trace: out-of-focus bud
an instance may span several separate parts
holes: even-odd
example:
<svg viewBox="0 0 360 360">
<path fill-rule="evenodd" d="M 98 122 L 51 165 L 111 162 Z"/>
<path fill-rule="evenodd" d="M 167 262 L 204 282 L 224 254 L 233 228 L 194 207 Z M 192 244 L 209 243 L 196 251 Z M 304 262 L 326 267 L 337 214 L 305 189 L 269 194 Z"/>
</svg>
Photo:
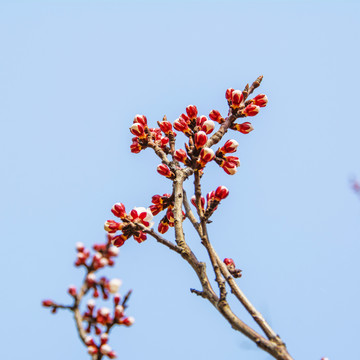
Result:
<svg viewBox="0 0 360 360">
<path fill-rule="evenodd" d="M 131 326 L 135 321 L 135 319 L 134 318 L 130 316 L 131 317 L 127 317 L 121 320 L 121 323 L 126 326 Z"/>
<path fill-rule="evenodd" d="M 113 300 L 114 300 L 114 304 L 117 306 L 120 302 L 121 299 L 120 294 L 116 293 L 118 294 L 115 294 Z"/>
<path fill-rule="evenodd" d="M 225 96 L 228 101 L 231 101 L 232 97 L 232 92 L 233 94 L 234 90 L 233 88 L 230 88 L 226 90 Z"/>
<path fill-rule="evenodd" d="M 172 132 L 172 124 L 168 121 L 161 121 L 163 122 L 159 122 L 158 124 L 160 128 L 163 132 L 163 133 L 167 135 L 171 132 Z"/>
<path fill-rule="evenodd" d="M 142 115 L 136 115 L 134 118 L 133 123 L 137 123 L 141 124 L 144 128 L 147 126 L 147 120 L 146 116 Z"/>
<path fill-rule="evenodd" d="M 220 148 L 220 150 L 223 154 L 228 153 L 232 153 L 236 152 L 238 145 L 239 145 L 237 141 L 232 139 L 226 142 L 223 147 Z"/>
<path fill-rule="evenodd" d="M 187 159 L 187 154 L 185 150 L 183 149 L 179 149 L 174 152 L 174 158 L 178 161 L 183 162 L 181 163 L 185 163 Z"/>
<path fill-rule="evenodd" d="M 238 108 L 243 100 L 244 98 L 242 91 L 238 90 L 234 90 L 232 93 L 231 99 L 232 103 L 231 107 L 234 108 Z"/>
<path fill-rule="evenodd" d="M 104 225 L 104 229 L 109 233 L 115 233 L 117 231 L 122 229 L 124 225 L 124 223 L 119 223 L 113 220 L 107 220 Z"/>
<path fill-rule="evenodd" d="M 158 229 L 159 233 L 163 234 L 167 232 L 169 228 L 169 224 L 166 220 L 166 222 L 160 221 L 159 226 L 158 224 Z"/>
<path fill-rule="evenodd" d="M 115 203 L 111 210 L 113 214 L 117 217 L 121 218 L 122 219 L 126 217 L 127 215 L 126 213 L 124 204 L 120 203 Z"/>
<path fill-rule="evenodd" d="M 214 159 L 215 155 L 212 149 L 210 148 L 205 147 L 203 148 L 202 148 L 198 162 L 199 165 L 203 167 L 209 162 Z"/>
<path fill-rule="evenodd" d="M 42 306 L 46 307 L 50 307 L 54 305 L 54 302 L 52 300 L 46 299 L 48 300 L 43 300 L 42 302 Z"/>
<path fill-rule="evenodd" d="M 215 110 L 212 110 L 209 115 L 210 119 L 220 124 L 221 124 L 225 121 L 224 120 L 221 115 L 219 111 Z"/>
<path fill-rule="evenodd" d="M 108 288 L 110 293 L 113 294 L 117 293 L 122 283 L 121 279 L 115 278 L 111 280 L 110 280 L 108 284 Z"/>
<path fill-rule="evenodd" d="M 246 107 L 242 112 L 245 116 L 254 116 L 258 114 L 260 110 L 260 107 L 256 105 L 251 104 L 247 106 Z"/>
<path fill-rule="evenodd" d="M 81 242 L 77 242 L 76 245 L 76 250 L 80 252 L 83 252 L 85 248 L 84 244 Z"/>
<path fill-rule="evenodd" d="M 264 94 L 259 94 L 259 95 L 252 99 L 253 104 L 258 106 L 261 107 L 265 107 L 267 105 L 268 101 L 268 99 L 266 95 Z"/>
<path fill-rule="evenodd" d="M 110 246 L 108 250 L 109 257 L 110 256 L 117 256 L 119 254 L 119 250 L 118 248 L 114 246 Z"/>
<path fill-rule="evenodd" d="M 188 115 L 190 119 L 195 119 L 197 117 L 198 111 L 196 106 L 194 105 L 189 105 L 186 109 L 187 115 Z"/>
<path fill-rule="evenodd" d="M 110 346 L 108 344 L 104 344 L 100 346 L 100 353 L 104 355 L 106 355 L 112 350 Z"/>
<path fill-rule="evenodd" d="M 251 123 L 249 122 L 245 122 L 241 124 L 234 124 L 233 127 L 236 130 L 244 134 L 248 134 L 250 132 L 254 129 Z"/>
<path fill-rule="evenodd" d="M 108 333 L 102 333 L 100 337 L 100 340 L 102 345 L 107 343 L 108 339 Z"/>
<path fill-rule="evenodd" d="M 213 131 L 215 127 L 215 123 L 211 120 L 207 120 L 202 124 L 201 129 L 203 131 L 207 134 L 209 134 Z"/>
<path fill-rule="evenodd" d="M 159 164 L 157 167 L 157 171 L 159 174 L 164 176 L 168 178 L 173 178 L 175 177 L 174 173 L 170 170 L 168 166 L 164 164 Z"/>
<path fill-rule="evenodd" d="M 235 268 L 235 264 L 233 260 L 234 259 L 228 258 L 226 258 L 222 261 L 224 262 L 226 266 L 233 265 Z"/>
<path fill-rule="evenodd" d="M 94 285 L 94 284 L 96 280 L 96 275 L 93 273 L 89 273 L 86 278 L 86 282 L 88 286 L 90 286 Z"/>
<path fill-rule="evenodd" d="M 68 293 L 72 296 L 75 297 L 77 293 L 76 287 L 74 285 L 70 285 L 68 289 Z"/>
<path fill-rule="evenodd" d="M 200 131 L 195 134 L 194 139 L 195 147 L 198 149 L 202 148 L 206 143 L 207 141 L 207 136 L 205 132 L 204 131 Z"/>
<path fill-rule="evenodd" d="M 87 302 L 87 306 L 89 309 L 90 310 L 94 309 L 95 308 L 95 304 L 96 304 L 94 299 L 89 299 Z"/>
<path fill-rule="evenodd" d="M 91 336 L 87 336 L 85 339 L 85 344 L 88 346 L 96 346 L 94 341 L 92 337 Z"/>
<path fill-rule="evenodd" d="M 98 352 L 98 351 L 97 347 L 93 346 L 89 346 L 87 350 L 88 350 L 88 354 L 93 355 L 97 354 Z"/>
<path fill-rule="evenodd" d="M 115 308 L 115 318 L 119 319 L 119 318 L 123 316 L 124 311 L 124 307 L 121 305 L 117 305 Z"/>
<path fill-rule="evenodd" d="M 134 135 L 140 138 L 145 138 L 146 136 L 143 125 L 142 125 L 139 123 L 134 123 L 130 128 L 130 132 Z"/>
<path fill-rule="evenodd" d="M 117 356 L 115 352 L 116 351 L 111 350 L 113 351 L 111 351 L 106 355 L 111 359 L 115 359 Z"/>
<path fill-rule="evenodd" d="M 110 309 L 106 307 L 103 307 L 99 309 L 99 313 L 102 314 L 100 315 L 105 317 L 108 316 L 110 313 Z"/>
<path fill-rule="evenodd" d="M 224 199 L 228 196 L 229 192 L 229 190 L 224 186 L 219 186 L 215 191 L 215 200 L 220 201 Z"/>
</svg>

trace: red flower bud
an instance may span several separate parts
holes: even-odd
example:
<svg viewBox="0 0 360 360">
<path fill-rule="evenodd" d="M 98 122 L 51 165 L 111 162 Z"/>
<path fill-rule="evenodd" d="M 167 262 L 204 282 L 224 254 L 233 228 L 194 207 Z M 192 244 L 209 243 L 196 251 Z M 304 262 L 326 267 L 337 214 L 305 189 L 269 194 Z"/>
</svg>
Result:
<svg viewBox="0 0 360 360">
<path fill-rule="evenodd" d="M 215 155 L 212 149 L 211 148 L 203 147 L 200 153 L 200 157 L 198 161 L 197 162 L 203 167 L 209 162 L 214 159 Z"/>
<path fill-rule="evenodd" d="M 253 116 L 257 115 L 260 109 L 260 107 L 256 105 L 250 104 L 244 109 L 242 113 L 246 116 Z"/>
<path fill-rule="evenodd" d="M 142 115 L 136 115 L 134 118 L 133 122 L 134 124 L 137 123 L 141 124 L 144 128 L 147 127 L 147 120 L 146 116 Z"/>
<path fill-rule="evenodd" d="M 202 124 L 201 129 L 203 131 L 207 134 L 209 134 L 214 130 L 215 126 L 214 122 L 211 120 L 207 120 Z"/>
<path fill-rule="evenodd" d="M 188 125 L 185 120 L 179 118 L 175 120 L 173 125 L 175 130 L 183 132 L 185 134 L 191 135 L 190 134 L 192 133 L 190 127 L 189 129 Z"/>
<path fill-rule="evenodd" d="M 93 346 L 89 346 L 88 349 L 88 354 L 93 355 L 97 354 L 98 352 L 98 351 L 97 347 Z"/>
<path fill-rule="evenodd" d="M 139 243 L 140 243 L 144 242 L 147 238 L 146 234 L 144 232 L 140 231 L 139 234 L 140 235 L 134 235 L 134 239 Z"/>
<path fill-rule="evenodd" d="M 253 129 L 252 124 L 249 122 L 245 122 L 241 124 L 235 124 L 233 125 L 234 129 L 244 134 L 246 134 L 252 131 Z"/>
<path fill-rule="evenodd" d="M 215 110 L 212 110 L 209 115 L 210 119 L 211 119 L 216 122 L 220 124 L 221 124 L 225 121 L 224 120 L 221 115 L 219 111 Z"/>
<path fill-rule="evenodd" d="M 232 139 L 226 142 L 223 147 L 220 148 L 220 150 L 223 154 L 228 153 L 232 153 L 236 152 L 238 145 L 239 145 L 237 141 Z"/>
<path fill-rule="evenodd" d="M 54 305 L 53 301 L 51 300 L 43 300 L 42 302 L 42 306 L 46 307 L 50 307 Z"/>
<path fill-rule="evenodd" d="M 215 191 L 215 200 L 220 201 L 224 199 L 228 196 L 229 192 L 229 190 L 224 186 L 219 186 Z"/>
<path fill-rule="evenodd" d="M 158 123 L 160 128 L 163 132 L 163 133 L 167 135 L 171 132 L 172 132 L 172 124 L 168 121 L 163 121 Z"/>
<path fill-rule="evenodd" d="M 73 285 L 71 285 L 70 287 L 69 285 L 68 292 L 71 296 L 75 297 L 77 293 L 76 287 Z"/>
<path fill-rule="evenodd" d="M 253 104 L 258 106 L 261 107 L 265 107 L 267 105 L 268 101 L 268 99 L 266 95 L 264 94 L 259 94 L 259 95 L 252 99 Z"/>
<path fill-rule="evenodd" d="M 196 203 L 196 197 L 194 194 L 191 198 L 191 202 L 193 205 L 193 206 L 197 208 Z M 201 196 L 201 206 L 203 211 L 204 211 L 205 203 L 205 198 Z"/>
<path fill-rule="evenodd" d="M 111 211 L 115 216 L 120 218 L 123 219 L 127 216 L 125 209 L 125 208 L 124 204 L 120 203 L 115 203 L 111 210 Z"/>
<path fill-rule="evenodd" d="M 236 108 L 238 108 L 243 100 L 244 98 L 242 91 L 238 90 L 234 90 L 232 93 L 231 99 L 232 103 L 231 107 Z"/>
<path fill-rule="evenodd" d="M 157 168 L 157 172 L 161 175 L 162 175 L 168 178 L 173 178 L 176 176 L 171 171 L 167 165 L 163 164 L 159 164 Z"/>
<path fill-rule="evenodd" d="M 234 162 L 230 161 L 223 161 L 223 162 L 220 166 L 223 168 L 226 173 L 230 175 L 234 175 L 237 171 L 237 169 L 238 165 Z"/>
<path fill-rule="evenodd" d="M 226 90 L 226 92 L 225 96 L 228 101 L 230 101 L 232 97 L 232 94 L 234 90 L 233 88 L 230 88 Z"/>
<path fill-rule="evenodd" d="M 228 258 L 226 258 L 222 261 L 224 262 L 226 266 L 233 265 L 235 268 L 235 264 L 233 260 L 234 259 Z"/>
<path fill-rule="evenodd" d="M 131 326 L 135 321 L 135 319 L 134 318 L 130 316 L 131 317 L 127 317 L 121 320 L 121 323 L 126 326 Z"/>
<path fill-rule="evenodd" d="M 201 148 L 206 144 L 207 140 L 207 136 L 205 132 L 204 131 L 200 131 L 196 133 L 194 137 L 194 142 L 197 149 L 199 149 Z"/>
<path fill-rule="evenodd" d="M 119 247 L 123 246 L 125 242 L 128 238 L 130 236 L 128 236 L 124 234 L 119 234 L 121 235 L 114 236 L 112 239 L 112 244 L 117 247 Z"/>
<path fill-rule="evenodd" d="M 131 141 L 133 141 L 131 145 L 130 144 L 130 149 L 132 153 L 139 153 L 142 149 L 141 145 L 140 145 L 137 137 L 136 137 Z"/>
<path fill-rule="evenodd" d="M 158 231 L 162 234 L 166 233 L 168 231 L 169 227 L 169 226 L 168 222 L 163 222 L 161 221 L 158 226 Z"/>
<path fill-rule="evenodd" d="M 140 138 L 145 138 L 146 136 L 143 125 L 142 125 L 139 123 L 134 123 L 130 128 L 130 132 L 134 135 Z"/>
<path fill-rule="evenodd" d="M 157 204 L 155 205 L 151 205 L 149 208 L 153 216 L 155 216 L 160 213 L 163 209 L 162 205 L 161 204 Z"/>
<path fill-rule="evenodd" d="M 122 229 L 124 225 L 123 223 L 119 223 L 113 220 L 107 220 L 104 225 L 104 229 L 109 233 L 113 233 L 117 232 L 117 231 Z"/>
<path fill-rule="evenodd" d="M 187 115 L 188 115 L 190 119 L 195 119 L 197 117 L 198 111 L 195 105 L 189 105 L 186 109 Z"/>
<path fill-rule="evenodd" d="M 191 120 L 190 119 L 187 115 L 183 113 L 183 114 L 180 115 L 179 118 L 180 119 L 184 121 L 185 121 L 186 124 L 190 124 Z"/>
<path fill-rule="evenodd" d="M 174 152 L 174 158 L 178 161 L 183 162 L 181 163 L 185 163 L 187 159 L 187 154 L 185 150 L 183 149 L 179 149 Z"/>
</svg>

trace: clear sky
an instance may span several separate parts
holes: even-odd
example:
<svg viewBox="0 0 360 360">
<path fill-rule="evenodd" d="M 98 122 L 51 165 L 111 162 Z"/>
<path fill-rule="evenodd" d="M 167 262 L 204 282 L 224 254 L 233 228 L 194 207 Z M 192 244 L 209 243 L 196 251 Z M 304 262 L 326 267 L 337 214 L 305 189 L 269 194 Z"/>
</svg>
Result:
<svg viewBox="0 0 360 360">
<path fill-rule="evenodd" d="M 259 75 L 265 75 L 261 90 L 268 95 L 269 103 L 253 121 L 255 129 L 250 135 L 231 134 L 239 143 L 240 168 L 236 176 L 229 176 L 212 163 L 204 178 L 206 192 L 224 184 L 231 191 L 210 225 L 210 236 L 221 257 L 232 257 L 244 273 L 239 282 L 244 291 L 282 337 L 296 360 L 319 360 L 323 355 L 332 360 L 359 359 L 358 332 L 360 317 L 359 299 L 360 201 L 350 190 L 349 178 L 360 175 L 359 115 L 357 110 L 359 73 L 360 6 L 356 2 L 336 1 L 174 1 L 170 2 L 110 1 L 13 1 L 0 0 L 0 16 L 1 222 L 2 241 L 1 352 L 5 360 L 35 359 L 40 360 L 89 359 L 78 339 L 69 312 L 53 316 L 39 305 L 45 297 L 67 302 L 66 288 L 72 283 L 79 284 L 83 273 L 73 267 L 76 240 L 89 245 L 104 240 L 103 222 L 111 217 L 110 209 L 115 202 L 124 202 L 127 207 L 148 206 L 152 195 L 170 191 L 170 182 L 156 174 L 157 158 L 149 151 L 134 156 L 129 149 L 131 137 L 128 129 L 135 114 L 145 114 L 153 126 L 165 113 L 172 122 L 191 104 L 197 105 L 200 113 L 206 115 L 214 108 L 226 113 L 225 90 L 229 87 L 241 89 Z M 151 239 L 140 245 L 131 240 L 124 246 L 112 275 L 123 279 L 123 291 L 134 289 L 128 313 L 137 319 L 133 328 L 120 328 L 113 332 L 110 343 L 122 359 L 226 359 L 269 360 L 269 356 L 233 330 L 209 304 L 189 292 L 189 288 L 198 286 L 198 281 L 185 262 Z M 199 258 L 206 257 L 196 238 L 189 232 L 188 240 L 199 250 Z"/>
</svg>

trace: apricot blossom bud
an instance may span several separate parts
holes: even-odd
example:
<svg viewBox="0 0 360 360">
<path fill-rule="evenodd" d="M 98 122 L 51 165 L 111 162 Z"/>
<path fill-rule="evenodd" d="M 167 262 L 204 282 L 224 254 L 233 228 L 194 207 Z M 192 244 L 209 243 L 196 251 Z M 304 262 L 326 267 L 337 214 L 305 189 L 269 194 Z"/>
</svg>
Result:
<svg viewBox="0 0 360 360">
<path fill-rule="evenodd" d="M 219 186 L 215 191 L 215 200 L 220 201 L 224 199 L 228 196 L 229 192 L 229 190 L 224 186 Z"/>
<path fill-rule="evenodd" d="M 196 201 L 196 197 L 194 194 L 191 198 L 191 202 L 193 205 L 193 206 L 197 208 Z M 201 207 L 204 212 L 205 202 L 205 198 L 201 196 Z"/>
<path fill-rule="evenodd" d="M 80 252 L 84 251 L 85 247 L 83 243 L 81 242 L 77 242 L 76 245 L 76 250 Z"/>
<path fill-rule="evenodd" d="M 123 219 L 127 216 L 126 211 L 125 213 L 125 208 L 124 204 L 120 203 L 115 203 L 111 210 L 111 211 L 115 216 L 120 218 Z"/>
<path fill-rule="evenodd" d="M 113 233 L 117 232 L 117 231 L 122 229 L 124 225 L 123 223 L 119 223 L 113 220 L 107 220 L 104 225 L 104 229 L 109 233 Z"/>
<path fill-rule="evenodd" d="M 110 293 L 113 294 L 117 293 L 122 283 L 121 279 L 115 278 L 111 280 L 110 280 L 108 284 L 108 288 Z"/>
<path fill-rule="evenodd" d="M 210 119 L 220 124 L 224 122 L 224 120 L 221 115 L 219 111 L 215 110 L 212 110 L 209 115 Z"/>
<path fill-rule="evenodd" d="M 91 310 L 95 308 L 95 300 L 93 299 L 89 299 L 87 302 L 87 307 Z"/>
<path fill-rule="evenodd" d="M 242 113 L 246 116 L 254 116 L 258 114 L 260 110 L 260 107 L 256 105 L 251 104 L 247 106 L 246 107 Z"/>
<path fill-rule="evenodd" d="M 236 108 L 238 108 L 243 100 L 244 98 L 242 91 L 238 90 L 234 90 L 232 93 L 231 98 L 232 103 L 231 107 Z"/>
<path fill-rule="evenodd" d="M 252 131 L 253 129 L 253 127 L 251 123 L 249 122 L 245 122 L 241 124 L 235 124 L 233 125 L 234 129 L 244 134 L 246 134 Z"/>
<path fill-rule="evenodd" d="M 189 105 L 186 109 L 187 115 L 188 115 L 190 119 L 195 119 L 197 117 L 198 111 L 196 106 L 194 105 Z"/>
<path fill-rule="evenodd" d="M 54 305 L 54 302 L 51 300 L 43 300 L 42 302 L 42 306 L 46 307 L 50 307 Z"/>
<path fill-rule="evenodd" d="M 145 138 L 146 136 L 143 125 L 142 125 L 139 123 L 134 123 L 130 128 L 130 132 L 134 135 L 140 138 Z"/>
<path fill-rule="evenodd" d="M 159 226 L 158 224 L 158 229 L 159 233 L 163 234 L 167 232 L 169 228 L 169 224 L 167 220 L 166 222 L 160 221 Z"/>
<path fill-rule="evenodd" d="M 261 107 L 265 107 L 267 105 L 268 101 L 268 99 L 266 95 L 264 94 L 259 94 L 259 95 L 252 99 L 253 104 L 258 106 Z"/>
<path fill-rule="evenodd" d="M 137 123 L 141 124 L 144 128 L 147 126 L 147 120 L 146 116 L 142 115 L 136 115 L 134 118 L 133 123 Z"/>
<path fill-rule="evenodd" d="M 128 316 L 130 317 L 127 317 L 121 320 L 121 323 L 126 326 L 131 326 L 135 321 L 134 317 Z"/>
<path fill-rule="evenodd" d="M 100 353 L 104 355 L 106 355 L 112 350 L 110 346 L 107 344 L 102 344 L 100 347 Z"/>
<path fill-rule="evenodd" d="M 225 154 L 226 153 L 232 153 L 236 152 L 238 145 L 239 145 L 237 141 L 233 139 L 231 139 L 226 142 L 223 147 L 220 148 L 220 151 Z"/>
<path fill-rule="evenodd" d="M 128 235 L 122 234 L 120 235 L 114 236 L 112 239 L 112 244 L 117 247 L 119 247 L 123 246 L 125 242 L 129 237 Z"/>
<path fill-rule="evenodd" d="M 85 345 L 90 346 L 95 346 L 95 343 L 92 337 L 91 336 L 87 336 L 85 339 Z"/>
<path fill-rule="evenodd" d="M 86 278 L 86 281 L 87 285 L 92 286 L 96 281 L 96 275 L 93 273 L 89 273 Z"/>
<path fill-rule="evenodd" d="M 98 352 L 98 351 L 97 347 L 93 346 L 89 346 L 87 350 L 88 350 L 88 354 L 93 355 L 97 354 Z"/>
<path fill-rule="evenodd" d="M 72 296 L 75 297 L 77 293 L 76 287 L 74 285 L 70 285 L 68 289 L 68 293 Z"/>
<path fill-rule="evenodd" d="M 205 132 L 204 131 L 200 131 L 195 134 L 194 139 L 195 147 L 198 149 L 202 148 L 206 143 L 207 141 L 207 136 Z"/>
<path fill-rule="evenodd" d="M 182 132 L 185 134 L 190 135 L 192 132 L 185 120 L 179 118 L 175 120 L 173 124 L 175 130 Z"/>
<path fill-rule="evenodd" d="M 161 121 L 163 122 L 159 122 L 158 124 L 160 128 L 163 132 L 164 134 L 168 135 L 172 130 L 172 124 L 168 121 Z"/>
<path fill-rule="evenodd" d="M 179 149 L 174 152 L 174 158 L 178 161 L 183 162 L 181 163 L 185 163 L 187 159 L 187 154 L 185 150 L 183 149 Z"/>
<path fill-rule="evenodd" d="M 222 261 L 224 262 L 226 266 L 233 265 L 235 268 L 235 264 L 233 260 L 234 259 L 228 258 L 226 258 Z"/>
<path fill-rule="evenodd" d="M 209 162 L 214 159 L 215 155 L 213 150 L 211 148 L 203 147 L 200 153 L 200 157 L 198 161 L 198 165 L 199 164 L 203 167 Z"/>
<path fill-rule="evenodd" d="M 175 176 L 172 171 L 171 171 L 167 165 L 163 164 L 159 164 L 157 167 L 157 171 L 159 174 L 164 176 L 168 178 L 173 178 Z"/>
<path fill-rule="evenodd" d="M 228 101 L 230 101 L 232 98 L 232 94 L 234 91 L 234 89 L 232 88 L 230 88 L 226 90 L 225 96 Z"/>
<path fill-rule="evenodd" d="M 211 120 L 206 120 L 201 126 L 201 130 L 205 132 L 206 134 L 210 134 L 214 129 L 215 127 L 215 123 Z"/>
</svg>

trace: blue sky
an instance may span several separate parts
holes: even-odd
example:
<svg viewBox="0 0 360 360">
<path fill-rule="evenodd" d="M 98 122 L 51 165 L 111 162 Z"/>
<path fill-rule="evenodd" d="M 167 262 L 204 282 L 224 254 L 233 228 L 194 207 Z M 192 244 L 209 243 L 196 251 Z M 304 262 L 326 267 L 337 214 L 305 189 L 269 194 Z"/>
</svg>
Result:
<svg viewBox="0 0 360 360">
<path fill-rule="evenodd" d="M 356 2 L 238 1 L 129 2 L 113 1 L 2 1 L 0 5 L 0 45 L 1 191 L 3 285 L 1 337 L 6 345 L 2 350 L 5 359 L 88 359 L 77 337 L 70 314 L 51 315 L 39 306 L 43 297 L 67 302 L 66 287 L 72 283 L 80 283 L 83 274 L 73 267 L 76 240 L 89 245 L 104 239 L 103 222 L 111 217 L 110 208 L 120 200 L 129 208 L 149 205 L 152 194 L 170 192 L 170 183 L 155 172 L 158 161 L 150 151 L 135 155 L 129 151 L 131 136 L 128 129 L 135 114 L 145 114 L 153 126 L 165 113 L 172 122 L 191 104 L 197 105 L 200 113 L 206 115 L 214 108 L 226 113 L 225 90 L 229 87 L 241 89 L 259 75 L 264 75 L 261 91 L 268 95 L 269 105 L 252 121 L 255 129 L 250 135 L 231 134 L 240 144 L 238 150 L 241 166 L 235 176 L 229 176 L 212 163 L 203 179 L 205 192 L 225 184 L 231 192 L 214 217 L 209 236 L 221 257 L 232 257 L 243 271 L 240 286 L 284 340 L 295 359 L 319 359 L 325 355 L 331 360 L 360 358 L 357 335 L 360 318 L 359 299 L 360 201 L 349 189 L 349 177 L 360 175 L 358 138 L 360 127 L 356 108 L 360 57 L 358 44 L 360 7 Z M 189 293 L 189 288 L 199 286 L 196 277 L 182 260 L 153 241 L 149 240 L 140 245 L 130 240 L 122 249 L 117 266 L 110 274 L 123 279 L 123 291 L 134 289 L 128 313 L 137 319 L 133 328 L 114 330 L 110 343 L 121 357 L 163 359 L 236 357 L 251 360 L 266 360 L 270 358 L 235 331 L 203 300 Z M 188 240 L 204 259 L 205 254 L 194 234 L 189 231 Z M 238 306 L 234 306 L 245 319 L 249 319 Z"/>
</svg>

